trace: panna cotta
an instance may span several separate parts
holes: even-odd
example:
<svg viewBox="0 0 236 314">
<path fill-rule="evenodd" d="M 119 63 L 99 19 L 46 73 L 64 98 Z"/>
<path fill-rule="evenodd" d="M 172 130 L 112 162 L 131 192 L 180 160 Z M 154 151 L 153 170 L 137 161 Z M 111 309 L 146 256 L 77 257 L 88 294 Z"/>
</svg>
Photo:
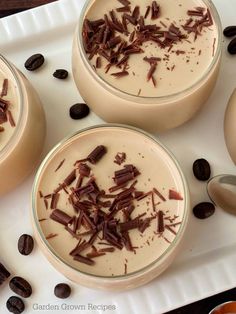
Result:
<svg viewBox="0 0 236 314">
<path fill-rule="evenodd" d="M 52 263 L 70 279 L 91 287 L 119 289 L 135 287 L 151 280 L 166 268 L 172 261 L 176 253 L 185 228 L 188 215 L 188 193 L 182 173 L 176 163 L 166 150 L 156 141 L 146 134 L 127 127 L 106 125 L 90 128 L 75 135 L 63 142 L 52 151 L 41 166 L 35 182 L 33 194 L 33 214 L 36 237 L 44 252 Z M 114 278 L 118 279 L 117 284 L 109 280 Z M 57 259 L 61 261 L 58 265 Z"/>
<path fill-rule="evenodd" d="M 19 119 L 19 103 L 17 95 L 17 88 L 14 80 L 11 76 L 8 70 L 2 62 L 2 68 L 0 65 L 0 152 L 10 140 L 14 132 Z"/>
<path fill-rule="evenodd" d="M 7 193 L 25 179 L 34 169 L 40 157 L 44 142 L 46 127 L 44 112 L 39 98 L 34 89 L 24 75 L 3 57 L 0 55 L 0 195 Z"/>
<path fill-rule="evenodd" d="M 75 35 L 73 49 L 73 69 L 75 81 L 82 96 L 97 114 L 109 122 L 120 122 L 132 124 L 152 130 L 164 130 L 178 125 L 190 119 L 207 99 L 216 81 L 220 58 L 221 25 L 216 11 L 212 4 L 203 0 L 194 0 L 146 1 L 136 0 L 124 1 L 114 0 L 108 1 L 95 0 L 87 1 L 84 9 Z M 93 86 L 93 93 L 89 93 L 91 86 Z"/>
</svg>

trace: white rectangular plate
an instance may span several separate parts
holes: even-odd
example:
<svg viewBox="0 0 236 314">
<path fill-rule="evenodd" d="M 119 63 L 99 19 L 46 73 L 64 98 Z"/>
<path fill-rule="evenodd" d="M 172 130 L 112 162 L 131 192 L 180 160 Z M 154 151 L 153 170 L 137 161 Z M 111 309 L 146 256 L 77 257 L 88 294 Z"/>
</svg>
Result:
<svg viewBox="0 0 236 314">
<path fill-rule="evenodd" d="M 71 298 L 63 302 L 55 298 L 53 294 L 54 285 L 67 280 L 54 270 L 37 248 L 30 257 L 21 256 L 17 250 L 17 239 L 23 233 L 32 233 L 29 217 L 31 188 L 34 175 L 14 191 L 0 200 L 0 260 L 10 267 L 12 274 L 23 276 L 31 282 L 34 290 L 33 296 L 26 302 L 27 308 L 25 313 L 110 313 L 118 314 L 145 313 L 162 313 L 235 286 L 236 282 L 236 219 L 218 209 L 215 215 L 204 221 L 198 221 L 192 214 L 182 250 L 175 262 L 165 273 L 146 286 L 127 292 L 115 293 L 95 291 L 73 284 L 73 293 Z M 53 78 L 52 73 L 57 68 L 66 68 L 71 72 L 71 47 L 73 32 L 83 4 L 85 0 L 61 0 L 61 1 L 12 16 L 0 20 L 0 52 L 17 66 L 31 81 L 40 95 L 44 105 L 47 117 L 48 131 L 44 155 L 61 139 L 75 130 L 103 122 L 92 113 L 85 119 L 79 122 L 71 120 L 68 115 L 68 108 L 74 103 L 82 100 L 76 89 L 71 75 L 69 81 L 60 81 Z M 183 126 L 158 136 L 162 141 L 177 157 L 189 182 L 193 205 L 204 200 L 208 200 L 204 183 L 197 182 L 192 175 L 192 163 L 197 158 L 204 157 L 210 161 L 214 175 L 221 173 L 235 173 L 235 167 L 230 159 L 225 146 L 223 134 L 223 117 L 228 98 L 235 87 L 236 67 L 236 57 L 229 56 L 226 51 L 227 41 L 225 38 L 223 45 L 223 57 L 221 70 L 217 85 L 207 104 L 196 118 Z M 224 27 L 236 23 L 236 0 L 215 0 Z M 31 55 L 38 52 L 44 53 L 46 60 L 45 66 L 36 73 L 30 73 L 24 70 L 24 61 Z M 6 285 L 0 289 L 0 313 L 6 313 L 5 302 L 12 293 Z M 111 311 L 103 311 L 101 305 L 113 305 L 117 308 Z M 89 304 L 101 306 L 92 311 Z M 62 304 L 67 304 L 70 308 L 65 309 Z M 38 307 L 48 305 L 44 310 Z M 55 307 L 50 310 L 49 305 Z"/>
</svg>

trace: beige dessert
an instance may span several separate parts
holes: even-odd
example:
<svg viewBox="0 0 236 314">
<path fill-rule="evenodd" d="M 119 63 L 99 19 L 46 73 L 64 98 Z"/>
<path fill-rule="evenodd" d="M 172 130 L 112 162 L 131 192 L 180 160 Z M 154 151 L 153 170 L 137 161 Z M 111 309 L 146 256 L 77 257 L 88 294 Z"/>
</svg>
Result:
<svg viewBox="0 0 236 314">
<path fill-rule="evenodd" d="M 98 46 L 97 42 L 92 46 L 87 48 L 89 55 L 90 63 L 94 67 L 101 78 L 116 88 L 124 92 L 134 95 L 138 95 L 146 97 L 155 97 L 168 96 L 182 91 L 188 88 L 201 79 L 213 60 L 218 42 L 217 30 L 212 21 L 210 15 L 206 18 L 201 30 L 193 31 L 190 32 L 194 19 L 201 20 L 207 13 L 207 8 L 202 1 L 191 1 L 187 0 L 173 1 L 158 1 L 158 10 L 157 17 L 153 18 L 152 8 L 151 7 L 145 19 L 144 17 L 149 7 L 150 1 L 137 0 L 135 1 L 130 1 L 131 12 L 137 6 L 139 13 L 137 13 L 136 25 L 134 25 L 126 19 L 128 37 L 124 34 L 117 31 L 115 35 L 116 41 L 109 39 L 105 45 L 112 46 L 112 51 L 108 49 L 103 49 L 104 45 L 103 42 L 99 46 L 99 50 L 92 59 L 90 56 Z M 102 12 L 110 16 L 109 12 L 113 10 L 114 18 L 121 22 L 125 12 L 119 13 L 115 8 L 119 8 L 119 2 L 115 0 L 108 1 L 96 0 L 90 8 L 86 16 L 87 21 L 93 23 L 103 17 Z M 126 45 L 115 61 L 109 61 L 104 57 L 106 52 L 109 57 L 116 53 L 119 48 L 125 41 Z M 154 64 L 156 68 L 152 76 L 153 80 L 147 76 L 150 70 L 150 65 Z M 143 16 L 144 31 L 136 32 L 141 26 L 140 16 Z M 115 73 L 123 73 L 127 74 L 122 77 L 115 76 Z M 120 65 L 121 58 L 125 58 L 125 62 Z M 154 25 L 154 31 L 148 29 Z M 103 23 L 98 30 L 103 29 Z M 84 32 L 86 32 L 86 26 L 84 26 Z M 95 62 L 100 62 L 99 66 Z M 167 43 L 163 43 L 165 39 Z"/>
<path fill-rule="evenodd" d="M 154 277 L 167 267 L 175 254 L 177 243 L 186 223 L 188 197 L 183 179 L 175 163 L 165 150 L 151 138 L 129 128 L 107 126 L 90 129 L 74 136 L 57 148 L 46 161 L 40 170 L 34 191 L 36 224 L 42 235 L 39 241 L 47 244 L 51 251 L 65 264 L 64 269 L 59 267 L 61 271 L 74 280 L 86 285 L 103 288 L 113 287 L 108 278 L 121 278 L 125 276 L 143 273 L 149 268 L 155 267 Z M 126 283 L 127 288 L 132 286 L 139 285 L 152 279 L 148 276 L 130 283 Z M 83 280 L 83 274 L 99 276 L 101 281 L 91 283 L 94 279 Z M 55 264 L 50 253 L 46 250 L 47 257 Z M 104 284 L 102 278 L 106 278 L 108 282 Z M 80 271 L 74 275 L 73 269 Z M 66 268 L 67 264 L 71 269 Z"/>
<path fill-rule="evenodd" d="M 74 41 L 73 58 L 73 69 L 75 80 L 81 94 L 96 113 L 109 122 L 120 122 L 133 124 L 153 130 L 162 130 L 177 126 L 192 117 L 209 96 L 216 80 L 220 56 L 220 22 L 213 6 L 206 1 L 194 0 L 146 1 L 136 0 L 125 1 L 113 0 L 109 1 L 95 0 L 88 1 L 83 13 Z M 93 85 L 93 93 L 88 92 Z"/>
<path fill-rule="evenodd" d="M 0 86 L 1 90 L 0 95 L 0 152 L 4 148 L 11 138 L 15 130 L 15 128 L 19 118 L 19 105 L 17 95 L 17 88 L 13 79 L 9 79 L 10 76 L 7 70 L 3 67 L 2 71 L 0 70 Z"/>
<path fill-rule="evenodd" d="M 41 153 L 44 141 L 46 125 L 44 113 L 38 96 L 28 81 L 20 71 L 19 71 L 3 57 L 0 55 L 0 196 L 8 192 L 25 179 L 35 167 Z"/>
</svg>

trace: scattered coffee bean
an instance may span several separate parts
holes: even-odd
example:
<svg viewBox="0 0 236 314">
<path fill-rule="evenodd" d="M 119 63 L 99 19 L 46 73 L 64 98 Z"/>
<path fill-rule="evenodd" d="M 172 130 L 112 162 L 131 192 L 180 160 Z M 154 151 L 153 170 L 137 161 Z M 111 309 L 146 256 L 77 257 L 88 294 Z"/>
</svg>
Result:
<svg viewBox="0 0 236 314">
<path fill-rule="evenodd" d="M 59 283 L 61 284 L 56 285 L 54 289 L 54 294 L 59 298 L 64 299 L 69 297 L 71 293 L 71 289 L 69 285 L 64 283 Z"/>
<path fill-rule="evenodd" d="M 30 284 L 24 279 L 20 277 L 15 277 L 13 278 L 12 278 L 9 284 L 11 290 L 20 296 L 24 298 L 26 298 L 30 297 L 32 293 L 32 289 Z"/>
<path fill-rule="evenodd" d="M 193 208 L 193 212 L 196 218 L 201 219 L 205 219 L 213 215 L 215 211 L 215 205 L 209 202 L 203 202 L 198 204 Z"/>
<path fill-rule="evenodd" d="M 10 274 L 6 268 L 0 263 L 0 286 L 10 275 Z"/>
<path fill-rule="evenodd" d="M 33 55 L 26 60 L 25 64 L 25 68 L 30 71 L 33 71 L 37 69 L 42 66 L 45 60 L 43 55 L 41 54 L 35 54 Z"/>
<path fill-rule="evenodd" d="M 78 120 L 76 119 L 81 119 L 85 117 L 89 114 L 90 110 L 88 106 L 86 104 L 82 103 L 78 103 L 71 106 L 70 111 L 70 117 L 73 119 Z"/>
<path fill-rule="evenodd" d="M 24 302 L 18 297 L 13 296 L 8 299 L 6 304 L 8 311 L 15 314 L 19 314 L 23 312 L 25 308 Z"/>
<path fill-rule="evenodd" d="M 206 181 L 210 178 L 211 172 L 210 166 L 207 160 L 203 159 L 199 159 L 195 161 L 193 165 L 193 172 L 196 178 L 201 181 Z"/>
<path fill-rule="evenodd" d="M 58 79 L 66 79 L 68 76 L 68 71 L 64 69 L 57 69 L 53 74 L 54 77 Z"/>
<path fill-rule="evenodd" d="M 32 237 L 32 236 L 26 234 L 22 234 L 18 241 L 18 248 L 19 252 L 23 255 L 29 255 L 32 251 L 34 247 L 34 241 Z"/>
<path fill-rule="evenodd" d="M 236 26 L 229 26 L 225 28 L 223 32 L 224 36 L 229 37 L 235 36 L 236 34 Z"/>
<path fill-rule="evenodd" d="M 236 54 L 236 38 L 235 38 L 229 43 L 228 48 L 228 52 L 233 55 Z"/>
</svg>

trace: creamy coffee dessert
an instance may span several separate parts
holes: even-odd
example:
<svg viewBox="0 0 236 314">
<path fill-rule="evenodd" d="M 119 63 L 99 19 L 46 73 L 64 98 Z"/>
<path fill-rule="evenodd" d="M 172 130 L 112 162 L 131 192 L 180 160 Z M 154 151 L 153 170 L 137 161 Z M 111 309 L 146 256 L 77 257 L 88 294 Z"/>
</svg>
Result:
<svg viewBox="0 0 236 314">
<path fill-rule="evenodd" d="M 0 196 L 8 192 L 24 180 L 33 170 L 36 166 L 37 162 L 41 156 L 46 130 L 46 124 L 44 112 L 39 98 L 33 87 L 23 74 L 12 64 L 0 55 Z"/>
<path fill-rule="evenodd" d="M 18 122 L 19 112 L 19 106 L 17 93 L 17 89 L 15 80 L 10 72 L 6 67 L 4 63 L 0 59 L 0 152 L 4 148 L 11 138 L 15 130 L 16 126 Z"/>
<path fill-rule="evenodd" d="M 113 0 L 109 1 L 97 0 L 87 0 L 73 38 L 72 65 L 73 75 L 80 94 L 92 110 L 107 122 L 133 125 L 154 132 L 161 132 L 178 126 L 189 120 L 199 111 L 210 95 L 215 85 L 219 70 L 222 50 L 221 45 L 222 32 L 220 18 L 212 2 L 208 0 L 162 0 L 158 1 L 146 0 Z"/>
<path fill-rule="evenodd" d="M 186 222 L 186 192 L 182 177 L 175 163 L 162 146 L 151 138 L 137 131 L 127 128 L 107 126 L 92 128 L 72 137 L 56 149 L 49 157 L 40 172 L 34 189 L 36 220 L 36 224 L 41 231 L 43 241 L 46 242 L 52 252 L 68 265 L 84 273 L 106 277 L 130 274 L 141 270 L 155 262 L 175 244 L 176 238 Z M 166 266 L 161 265 L 162 272 Z"/>
<path fill-rule="evenodd" d="M 91 2 L 86 14 L 83 26 L 83 39 L 84 47 L 91 65 L 100 77 L 115 88 L 132 95 L 138 95 L 148 97 L 155 97 L 168 96 L 183 91 L 192 86 L 202 78 L 210 66 L 215 55 L 218 39 L 217 28 L 210 11 L 202 0 L 161 0 L 157 1 L 143 0 L 112 0 L 108 1 L 96 0 Z"/>
</svg>

